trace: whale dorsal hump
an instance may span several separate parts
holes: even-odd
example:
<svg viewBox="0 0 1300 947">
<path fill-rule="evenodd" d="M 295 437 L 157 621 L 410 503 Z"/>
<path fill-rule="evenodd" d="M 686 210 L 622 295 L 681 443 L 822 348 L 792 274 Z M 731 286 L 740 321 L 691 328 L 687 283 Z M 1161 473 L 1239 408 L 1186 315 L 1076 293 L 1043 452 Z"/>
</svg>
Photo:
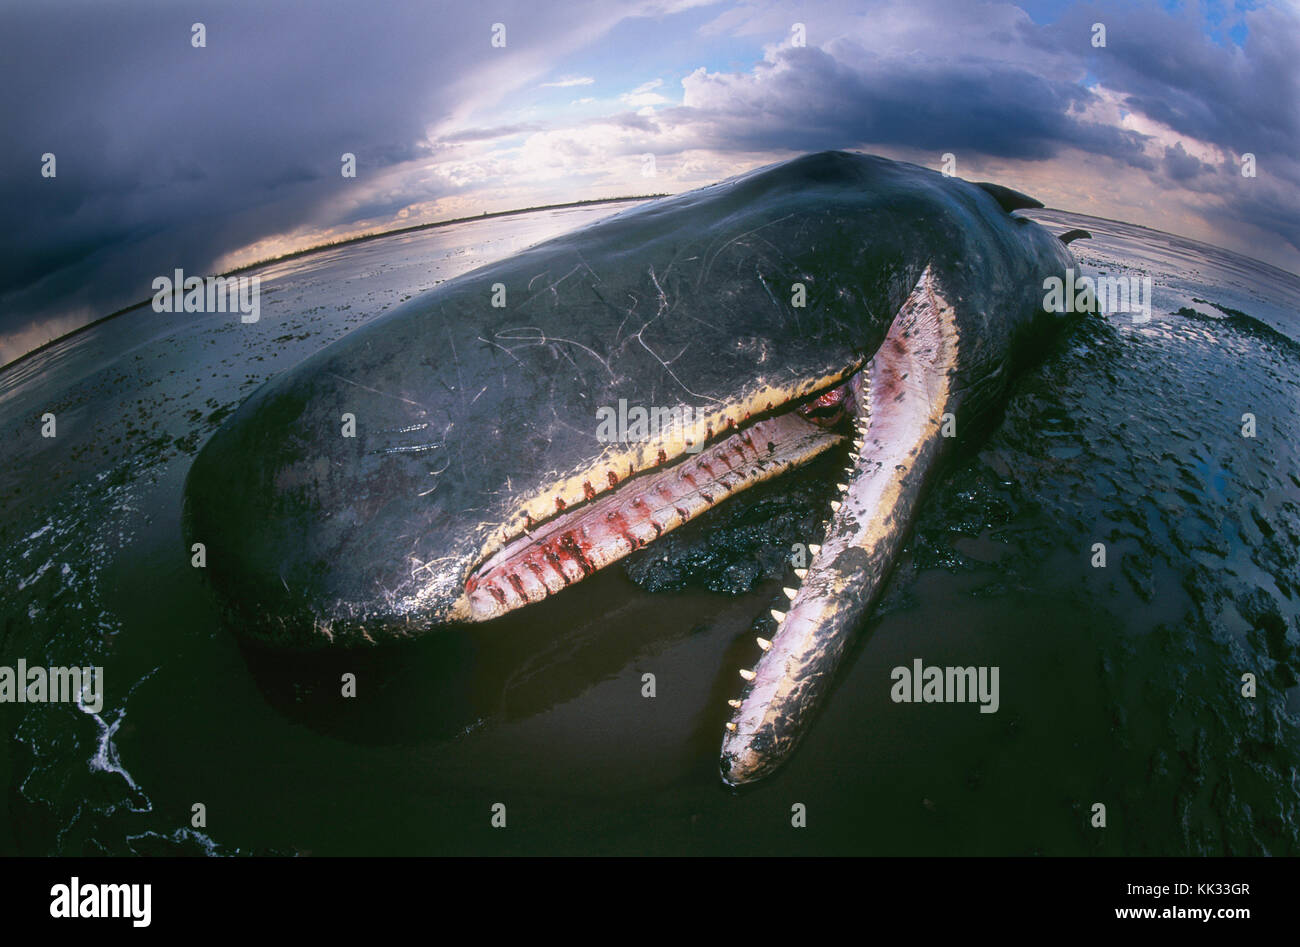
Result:
<svg viewBox="0 0 1300 947">
<path fill-rule="evenodd" d="M 1001 185 L 985 182 L 975 182 L 975 185 L 990 194 L 1008 214 L 1016 209 L 1024 209 L 1043 208 L 1044 206 L 1040 201 L 1013 189 Z"/>
<path fill-rule="evenodd" d="M 1058 236 L 1061 242 L 1067 245 L 1073 240 L 1083 238 L 1091 238 L 1092 234 L 1086 230 L 1078 229 L 1072 229 Z"/>
</svg>

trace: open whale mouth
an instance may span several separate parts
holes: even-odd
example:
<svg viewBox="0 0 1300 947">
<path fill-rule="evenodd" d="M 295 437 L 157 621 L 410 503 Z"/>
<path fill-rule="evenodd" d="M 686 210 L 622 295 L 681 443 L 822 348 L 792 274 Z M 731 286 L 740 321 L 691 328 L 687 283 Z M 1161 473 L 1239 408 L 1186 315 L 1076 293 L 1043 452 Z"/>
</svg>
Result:
<svg viewBox="0 0 1300 947">
<path fill-rule="evenodd" d="M 483 621 L 549 597 L 649 544 L 747 488 L 787 472 L 842 443 L 854 420 L 869 415 L 869 383 L 859 370 L 842 381 L 744 420 L 724 419 L 724 432 L 694 451 L 687 440 L 685 450 L 671 458 L 660 449 L 654 467 L 621 480 L 613 465 L 603 464 L 583 478 L 584 501 L 571 507 L 559 498 L 555 514 L 539 522 L 531 521 L 470 572 L 464 585 L 473 621 Z M 597 494 L 593 480 L 605 488 Z"/>
<path fill-rule="evenodd" d="M 762 777 L 788 757 L 813 709 L 826 690 L 842 652 L 881 587 L 902 544 L 916 502 L 943 449 L 945 425 L 951 425 L 958 339 L 954 314 L 926 268 L 869 362 L 789 389 L 793 396 L 760 404 L 758 412 L 737 421 L 719 415 L 718 436 L 710 428 L 701 450 L 690 452 L 691 440 L 678 438 L 679 449 L 671 455 L 663 450 L 640 470 L 585 469 L 565 482 L 584 491 L 573 505 L 554 495 L 554 509 L 545 516 L 524 515 L 526 525 L 501 538 L 466 577 L 465 596 L 470 620 L 483 621 L 543 599 L 639 549 L 740 491 L 803 464 L 848 439 L 847 465 L 819 537 L 809 537 L 810 560 L 772 614 L 771 638 L 756 637 L 756 665 L 738 670 L 745 685 L 741 696 L 728 701 L 731 711 L 722 740 L 722 779 L 732 786 Z M 598 493 L 591 481 L 608 477 Z"/>
<path fill-rule="evenodd" d="M 839 500 L 832 500 L 826 524 L 830 527 L 854 481 L 860 494 L 875 496 L 892 472 L 910 467 L 918 460 L 918 444 L 937 429 L 955 351 L 954 325 L 926 269 L 870 360 L 830 374 L 780 386 L 763 385 L 760 396 L 738 401 L 695 426 L 627 452 L 609 454 L 516 508 L 512 527 L 502 527 L 466 577 L 459 616 L 470 621 L 486 621 L 547 598 L 649 544 L 747 488 L 801 466 L 851 437 L 852 443 Z M 853 523 L 858 535 L 866 524 Z"/>
</svg>

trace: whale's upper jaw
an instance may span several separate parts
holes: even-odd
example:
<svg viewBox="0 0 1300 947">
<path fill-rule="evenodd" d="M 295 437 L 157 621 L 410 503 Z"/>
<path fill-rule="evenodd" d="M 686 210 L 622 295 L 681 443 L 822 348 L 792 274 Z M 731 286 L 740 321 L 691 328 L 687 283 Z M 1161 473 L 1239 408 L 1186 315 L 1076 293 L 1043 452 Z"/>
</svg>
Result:
<svg viewBox="0 0 1300 947">
<path fill-rule="evenodd" d="M 507 521 L 519 524 L 512 533 L 508 527 L 496 529 L 464 579 L 465 594 L 452 610 L 463 621 L 485 621 L 549 597 L 617 561 L 755 485 L 801 465 L 843 441 L 853 409 L 849 382 L 858 367 L 853 364 L 840 371 L 787 384 L 756 383 L 748 393 L 706 409 L 672 417 L 670 426 L 644 441 L 609 446 L 593 463 L 527 497 L 521 497 Z"/>
</svg>

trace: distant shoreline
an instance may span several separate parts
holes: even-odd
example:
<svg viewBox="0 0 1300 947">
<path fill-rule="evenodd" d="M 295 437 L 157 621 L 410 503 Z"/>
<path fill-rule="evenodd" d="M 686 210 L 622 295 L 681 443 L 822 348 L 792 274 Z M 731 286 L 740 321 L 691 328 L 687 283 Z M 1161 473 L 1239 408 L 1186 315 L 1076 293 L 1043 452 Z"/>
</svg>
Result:
<svg viewBox="0 0 1300 947">
<path fill-rule="evenodd" d="M 542 211 L 649 200 L 669 196 L 665 193 L 597 199 L 590 199 L 493 212 L 368 233 L 320 244 L 246 264 L 214 276 L 227 277 L 258 268 L 339 247 L 468 222 Z M 1262 260 L 1187 236 L 1154 228 L 1052 207 L 1043 207 L 1042 211 L 1062 213 L 1102 222 L 1124 224 L 1182 240 L 1189 241 L 1236 255 L 1293 279 L 1300 278 L 1298 274 Z M 150 303 L 154 297 L 150 297 L 120 309 L 52 339 L 1 366 L 0 373 L 62 341 Z"/>
<path fill-rule="evenodd" d="M 1275 271 L 1293 279 L 1300 279 L 1300 271 L 1294 272 L 1254 256 L 1197 238 L 1170 231 L 1164 231 L 1154 227 L 1110 218 L 1105 218 L 1065 209 L 1045 206 L 1041 208 L 1032 208 L 1018 211 L 1029 217 L 1040 211 L 1065 214 L 1075 217 L 1133 227 L 1207 247 L 1243 258 L 1251 262 Z"/>
<path fill-rule="evenodd" d="M 564 209 L 603 204 L 611 204 L 649 200 L 670 195 L 664 193 L 596 199 L 590 199 L 493 212 L 362 234 L 317 245 L 256 261 L 212 276 L 227 277 L 269 265 L 344 246 L 468 222 L 549 210 Z M 27 352 L 0 367 L 2 372 L 64 340 L 91 329 L 117 317 L 151 303 L 153 295 L 143 300 L 122 308 L 54 338 Z"/>
</svg>

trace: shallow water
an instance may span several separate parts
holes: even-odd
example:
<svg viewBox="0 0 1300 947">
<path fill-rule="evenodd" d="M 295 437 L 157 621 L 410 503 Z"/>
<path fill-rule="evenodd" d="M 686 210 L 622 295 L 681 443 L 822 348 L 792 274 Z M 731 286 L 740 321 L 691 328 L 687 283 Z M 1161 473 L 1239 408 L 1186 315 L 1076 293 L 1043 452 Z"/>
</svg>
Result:
<svg viewBox="0 0 1300 947">
<path fill-rule="evenodd" d="M 1300 279 L 1213 248 L 1123 224 L 1052 212 L 1035 214 L 1053 229 L 1089 228 L 1095 239 L 1073 244 L 1084 273 L 1151 275 L 1156 293 L 1151 323 L 1135 325 L 1125 313 L 1080 320 L 1019 386 L 999 425 L 980 447 L 959 459 L 929 498 L 905 555 L 800 751 L 772 780 L 740 793 L 724 789 L 715 772 L 725 707 L 783 578 L 785 552 L 821 518 L 834 457 L 719 510 L 570 592 L 494 623 L 369 652 L 288 657 L 245 649 L 219 621 L 179 534 L 180 488 L 197 447 L 257 384 L 403 299 L 478 265 L 620 209 L 625 205 L 532 213 L 344 247 L 266 268 L 259 324 L 228 316 L 127 313 L 0 373 L 0 429 L 10 450 L 0 474 L 3 543 L 0 664 L 104 665 L 108 696 L 98 715 L 64 705 L 0 705 L 0 759 L 10 786 L 0 807 L 0 846 L 9 853 L 687 853 L 1300 854 L 1300 626 L 1296 625 L 1300 528 L 1297 397 L 1300 392 Z M 999 666 L 1002 706 L 990 715 L 969 704 L 893 704 L 890 671 L 919 657 L 929 664 Z M 57 414 L 58 437 L 40 438 L 42 412 Z M 1258 675 L 1258 697 L 1240 697 L 1242 673 Z M 506 803 L 508 828 L 490 828 L 491 806 Z M 807 829 L 790 827 L 791 804 L 807 805 Z M 358 697 L 340 697 L 340 676 L 357 674 Z M 1092 543 L 1107 544 L 1107 568 L 1090 567 Z M 1107 805 L 1107 828 L 1089 827 L 1093 803 Z M 206 805 L 207 827 L 190 827 L 191 806 Z M 1244 412 L 1257 416 L 1257 437 L 1240 436 Z M 642 674 L 655 674 L 657 696 L 642 698 Z"/>
</svg>

